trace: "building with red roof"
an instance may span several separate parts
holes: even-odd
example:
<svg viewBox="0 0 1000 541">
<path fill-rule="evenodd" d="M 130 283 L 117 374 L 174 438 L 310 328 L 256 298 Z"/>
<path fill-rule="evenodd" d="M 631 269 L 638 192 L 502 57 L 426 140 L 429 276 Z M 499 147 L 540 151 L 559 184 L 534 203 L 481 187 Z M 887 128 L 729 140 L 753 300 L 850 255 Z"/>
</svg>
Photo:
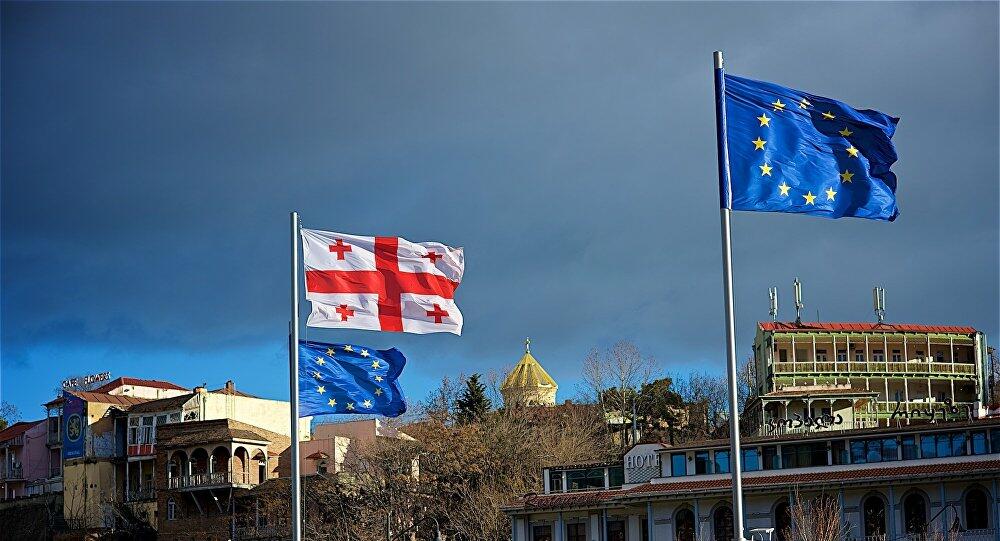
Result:
<svg viewBox="0 0 1000 541">
<path fill-rule="evenodd" d="M 93 390 L 96 392 L 117 395 L 125 395 L 148 399 L 161 399 L 190 393 L 191 389 L 180 386 L 171 382 L 148 379 L 125 377 L 117 378 Z"/>
</svg>

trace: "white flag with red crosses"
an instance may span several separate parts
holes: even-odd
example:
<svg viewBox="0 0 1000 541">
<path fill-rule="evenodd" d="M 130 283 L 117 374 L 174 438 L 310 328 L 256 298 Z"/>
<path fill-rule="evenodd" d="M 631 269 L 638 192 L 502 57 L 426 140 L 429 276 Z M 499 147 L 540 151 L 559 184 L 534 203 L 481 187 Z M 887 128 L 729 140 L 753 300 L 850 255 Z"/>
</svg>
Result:
<svg viewBox="0 0 1000 541">
<path fill-rule="evenodd" d="M 367 237 L 315 230 L 301 229 L 305 271 L 306 297 L 312 304 L 312 311 L 306 324 L 313 327 L 361 329 L 415 333 L 449 332 L 460 336 L 463 322 L 462 315 L 454 301 L 454 293 L 460 282 L 464 271 L 464 250 L 432 242 L 416 243 L 397 237 Z"/>
</svg>

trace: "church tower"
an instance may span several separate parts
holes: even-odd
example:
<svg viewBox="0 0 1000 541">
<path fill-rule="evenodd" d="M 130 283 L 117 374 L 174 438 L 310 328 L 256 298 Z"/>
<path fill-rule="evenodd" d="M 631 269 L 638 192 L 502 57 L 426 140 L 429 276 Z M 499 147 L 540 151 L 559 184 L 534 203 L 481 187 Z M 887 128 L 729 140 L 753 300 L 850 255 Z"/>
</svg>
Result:
<svg viewBox="0 0 1000 541">
<path fill-rule="evenodd" d="M 505 406 L 550 406 L 555 404 L 558 386 L 555 382 L 530 353 L 530 339 L 525 340 L 525 352 L 517 364 L 507 376 L 500 388 L 504 401 Z"/>
</svg>

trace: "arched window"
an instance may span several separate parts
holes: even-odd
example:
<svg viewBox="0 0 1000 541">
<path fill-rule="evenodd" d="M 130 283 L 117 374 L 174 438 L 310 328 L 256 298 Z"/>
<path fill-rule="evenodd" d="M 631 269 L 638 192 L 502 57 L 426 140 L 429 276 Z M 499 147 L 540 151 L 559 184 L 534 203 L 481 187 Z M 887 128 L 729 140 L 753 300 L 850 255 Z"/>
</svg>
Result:
<svg viewBox="0 0 1000 541">
<path fill-rule="evenodd" d="M 774 507 L 774 524 L 775 530 L 774 534 L 776 537 L 777 541 L 791 541 L 791 530 L 792 522 L 790 509 L 788 502 L 783 502 Z"/>
<path fill-rule="evenodd" d="M 917 493 L 910 493 L 903 501 L 904 522 L 905 534 L 921 534 L 926 533 L 927 527 L 927 510 L 926 501 L 922 495 Z"/>
<path fill-rule="evenodd" d="M 695 541 L 695 517 L 693 512 L 689 508 L 684 508 L 677 512 L 675 516 L 675 539 L 678 541 Z"/>
<path fill-rule="evenodd" d="M 733 514 L 732 509 L 726 505 L 721 505 L 715 509 L 713 516 L 713 536 L 715 541 L 727 541 L 732 539 L 734 531 Z"/>
<path fill-rule="evenodd" d="M 988 500 L 984 491 L 978 488 L 973 488 L 967 492 L 965 497 L 964 506 L 966 522 L 966 528 L 970 530 L 983 529 L 989 528 L 989 524 Z"/>
<path fill-rule="evenodd" d="M 173 498 L 169 498 L 167 502 L 167 520 L 176 520 L 176 503 Z"/>
<path fill-rule="evenodd" d="M 866 538 L 886 535 L 886 512 L 885 503 L 881 497 L 873 495 L 866 497 L 863 503 L 863 516 L 864 528 L 863 533 Z"/>
</svg>

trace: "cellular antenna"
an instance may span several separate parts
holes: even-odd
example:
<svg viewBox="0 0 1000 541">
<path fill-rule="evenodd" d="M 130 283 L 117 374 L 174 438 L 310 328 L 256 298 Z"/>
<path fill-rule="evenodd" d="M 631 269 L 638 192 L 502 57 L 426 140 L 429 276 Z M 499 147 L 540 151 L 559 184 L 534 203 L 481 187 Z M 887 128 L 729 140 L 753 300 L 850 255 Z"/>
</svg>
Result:
<svg viewBox="0 0 1000 541">
<path fill-rule="evenodd" d="M 770 304 L 769 313 L 772 318 L 772 321 L 776 321 L 778 312 L 778 292 L 777 287 L 770 287 L 769 290 L 769 298 Z"/>
<path fill-rule="evenodd" d="M 794 291 L 795 302 L 796 318 L 796 324 L 801 324 L 801 311 L 804 306 L 802 299 L 802 294 L 801 283 L 797 277 L 796 277 L 793 283 Z"/>
<path fill-rule="evenodd" d="M 873 290 L 873 307 L 879 324 L 884 323 L 885 311 L 885 289 L 877 286 Z"/>
</svg>

